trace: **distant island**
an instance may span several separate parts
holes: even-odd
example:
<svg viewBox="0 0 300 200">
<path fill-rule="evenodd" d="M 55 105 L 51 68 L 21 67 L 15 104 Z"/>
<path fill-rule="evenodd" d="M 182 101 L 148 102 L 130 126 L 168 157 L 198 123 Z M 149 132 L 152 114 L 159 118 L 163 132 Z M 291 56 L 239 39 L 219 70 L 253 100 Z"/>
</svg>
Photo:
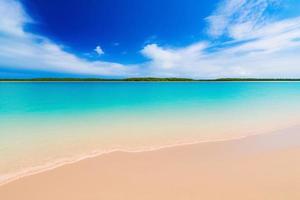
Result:
<svg viewBox="0 0 300 200">
<path fill-rule="evenodd" d="M 123 78 L 119 79 L 99 78 L 21 78 L 23 79 L 15 78 L 0 78 L 0 82 L 14 81 L 27 82 L 25 81 L 34 82 L 87 82 L 103 82 L 115 81 L 124 82 L 122 81 L 131 82 L 144 82 L 142 81 L 149 82 L 219 82 L 223 82 L 244 81 L 300 81 L 300 78 L 246 78 L 229 78 L 207 79 L 202 79 L 180 78 L 166 78 L 146 77 L 139 77 L 135 78 Z"/>
</svg>

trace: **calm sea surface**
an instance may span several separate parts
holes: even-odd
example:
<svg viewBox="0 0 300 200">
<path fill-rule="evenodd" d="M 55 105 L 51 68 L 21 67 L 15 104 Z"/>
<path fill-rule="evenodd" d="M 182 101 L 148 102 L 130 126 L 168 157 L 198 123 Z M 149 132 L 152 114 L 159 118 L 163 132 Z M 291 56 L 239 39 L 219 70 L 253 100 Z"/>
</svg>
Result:
<svg viewBox="0 0 300 200">
<path fill-rule="evenodd" d="M 300 82 L 201 82 L 197 83 L 187 82 L 71 82 L 12 83 L 2 82 L 0 88 L 0 181 L 2 181 L 64 162 L 79 159 L 87 155 L 110 151 L 115 149 L 130 150 L 140 150 L 181 143 L 225 139 L 261 133 L 300 124 Z"/>
</svg>

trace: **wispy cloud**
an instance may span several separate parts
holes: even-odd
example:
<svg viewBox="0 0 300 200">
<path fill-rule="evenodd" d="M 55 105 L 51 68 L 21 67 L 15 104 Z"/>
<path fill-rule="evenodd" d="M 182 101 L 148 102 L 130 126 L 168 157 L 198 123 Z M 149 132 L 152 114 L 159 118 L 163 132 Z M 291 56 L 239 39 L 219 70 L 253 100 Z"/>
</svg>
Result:
<svg viewBox="0 0 300 200">
<path fill-rule="evenodd" d="M 90 61 L 80 58 L 75 55 L 64 50 L 63 46 L 59 45 L 44 37 L 27 32 L 24 29 L 26 23 L 33 22 L 26 14 L 21 4 L 15 0 L 0 0 L 0 11 L 1 15 L 0 20 L 0 69 L 4 67 L 7 68 L 15 68 L 25 70 L 35 70 L 53 72 L 88 75 L 120 76 L 127 76 L 135 73 L 135 66 L 129 67 L 117 63 L 98 61 Z M 103 54 L 103 52 L 99 45 L 96 49 L 98 54 Z"/>
<path fill-rule="evenodd" d="M 267 13 L 268 7 L 277 6 L 278 1 L 272 0 L 225 0 L 220 3 L 218 8 L 207 19 L 209 23 L 208 32 L 214 38 L 214 42 L 204 41 L 185 47 L 177 49 L 160 47 L 156 44 L 148 44 L 141 52 L 151 60 L 147 63 L 152 69 L 152 73 L 156 75 L 167 76 L 178 76 L 182 75 L 192 77 L 214 78 L 219 77 L 300 77 L 300 59 L 298 55 L 300 52 L 300 17 L 276 20 Z M 224 36 L 228 38 L 224 43 Z"/>
<path fill-rule="evenodd" d="M 270 22 L 270 19 L 267 12 L 266 12 L 268 8 L 275 5 L 279 0 L 226 0 L 220 2 L 219 7 L 213 12 L 211 16 L 207 17 L 207 21 L 209 22 L 208 33 L 213 36 L 217 37 L 225 35 L 232 38 L 237 39 L 242 39 L 252 32 L 257 30 L 261 28 L 265 25 Z"/>
<path fill-rule="evenodd" d="M 25 23 L 32 22 L 32 20 L 27 16 L 19 2 L 12 0 L 1 0 L 0 3 L 0 11 L 1 15 L 0 20 L 0 33 L 8 35 L 17 36 L 19 37 L 24 36 L 23 26 Z"/>
<path fill-rule="evenodd" d="M 72 53 L 65 51 L 63 46 L 56 43 L 45 37 L 24 31 L 25 24 L 34 22 L 26 14 L 20 3 L 16 0 L 0 0 L 0 11 L 2 15 L 0 19 L 0 72 L 2 67 L 26 70 L 34 70 L 75 74 L 88 75 L 115 76 L 154 76 L 207 78 L 228 77 L 300 77 L 300 17 L 281 19 L 276 19 L 269 14 L 268 9 L 280 5 L 277 0 L 227 0 L 221 1 L 218 7 L 207 19 L 208 23 L 208 33 L 213 39 L 202 41 L 183 47 L 177 48 L 162 46 L 152 41 L 147 43 L 141 50 L 141 54 L 148 58 L 147 62 L 134 65 L 125 65 L 111 62 L 97 61 L 92 61 L 81 58 Z M 95 50 L 99 55 L 104 53 L 99 45 Z"/>
</svg>

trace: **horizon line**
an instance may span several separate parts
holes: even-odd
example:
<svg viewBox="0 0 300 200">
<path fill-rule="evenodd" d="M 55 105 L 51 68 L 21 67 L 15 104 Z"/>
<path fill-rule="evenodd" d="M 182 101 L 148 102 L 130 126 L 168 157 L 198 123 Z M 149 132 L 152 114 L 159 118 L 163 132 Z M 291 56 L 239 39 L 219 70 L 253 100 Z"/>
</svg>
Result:
<svg viewBox="0 0 300 200">
<path fill-rule="evenodd" d="M 163 77 L 165 78 L 157 77 L 142 77 L 120 78 L 83 78 L 65 77 L 61 78 L 49 77 L 45 77 L 41 78 L 0 78 L 0 82 L 11 82 L 15 81 L 26 82 L 24 81 L 33 82 L 86 82 L 123 82 L 121 81 L 128 82 L 143 82 L 141 81 L 149 82 L 153 81 L 158 82 L 177 82 L 175 81 L 182 82 L 189 82 L 210 81 L 300 81 L 300 78 L 205 78 L 197 79 L 181 77 Z"/>
</svg>

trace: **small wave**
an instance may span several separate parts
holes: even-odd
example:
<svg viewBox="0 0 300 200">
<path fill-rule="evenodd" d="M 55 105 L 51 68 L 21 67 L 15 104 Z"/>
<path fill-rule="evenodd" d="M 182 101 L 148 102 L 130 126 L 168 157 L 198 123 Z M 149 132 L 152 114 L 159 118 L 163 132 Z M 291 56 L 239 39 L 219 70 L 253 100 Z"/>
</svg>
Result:
<svg viewBox="0 0 300 200">
<path fill-rule="evenodd" d="M 285 128 L 275 129 L 266 133 L 254 133 L 235 137 L 225 138 L 210 140 L 197 140 L 190 142 L 184 142 L 180 141 L 169 144 L 158 146 L 153 146 L 138 148 L 136 149 L 116 148 L 108 150 L 97 150 L 84 154 L 76 156 L 57 160 L 47 163 L 46 164 L 28 168 L 15 173 L 6 174 L 0 175 L 0 186 L 2 186 L 16 180 L 29 176 L 52 170 L 65 165 L 76 163 L 83 160 L 100 156 L 116 152 L 137 153 L 155 151 L 163 149 L 183 146 L 200 144 L 203 143 L 207 143 L 222 142 L 235 140 L 239 140 L 250 137 L 260 135 L 270 134 L 279 131 L 283 131 L 295 127 L 300 127 L 297 125 L 291 126 Z"/>
</svg>

